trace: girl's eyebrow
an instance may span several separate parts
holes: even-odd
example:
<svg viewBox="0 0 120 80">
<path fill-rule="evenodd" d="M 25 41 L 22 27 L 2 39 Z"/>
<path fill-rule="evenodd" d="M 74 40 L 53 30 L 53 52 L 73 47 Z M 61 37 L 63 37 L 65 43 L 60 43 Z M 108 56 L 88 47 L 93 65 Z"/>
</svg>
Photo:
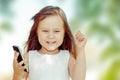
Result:
<svg viewBox="0 0 120 80">
<path fill-rule="evenodd" d="M 62 28 L 55 28 L 55 30 L 60 30 Z"/>
<path fill-rule="evenodd" d="M 45 27 L 41 27 L 38 29 L 48 29 Z"/>
<path fill-rule="evenodd" d="M 54 29 L 62 29 L 64 27 L 57 27 Z"/>
</svg>

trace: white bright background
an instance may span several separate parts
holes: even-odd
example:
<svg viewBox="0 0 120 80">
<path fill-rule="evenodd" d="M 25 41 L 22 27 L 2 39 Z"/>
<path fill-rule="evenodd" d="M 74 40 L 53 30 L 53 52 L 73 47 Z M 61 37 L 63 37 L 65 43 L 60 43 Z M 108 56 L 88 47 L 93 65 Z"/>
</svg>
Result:
<svg viewBox="0 0 120 80">
<path fill-rule="evenodd" d="M 12 45 L 18 45 L 23 51 L 23 47 L 27 37 L 29 33 L 29 31 L 32 25 L 32 20 L 30 20 L 33 15 L 37 13 L 40 9 L 47 5 L 59 6 L 64 10 L 69 21 L 74 14 L 74 10 L 72 6 L 73 6 L 73 0 L 66 0 L 63 4 L 62 1 L 48 0 L 42 0 L 38 1 L 32 0 L 15 0 L 13 4 L 12 3 L 12 8 L 15 12 L 16 16 L 11 19 L 11 23 L 12 23 L 14 27 L 14 31 L 11 33 L 2 33 L 2 39 L 0 43 L 0 80 L 11 80 L 13 71 L 12 65 L 13 59 L 14 54 L 13 53 Z M 98 78 L 99 73 L 102 66 L 101 66 L 97 63 L 97 59 L 99 55 L 100 49 L 97 45 L 96 45 L 94 40 L 88 40 L 88 42 L 86 46 L 86 51 L 87 69 L 86 80 L 97 80 Z M 1 17 L 0 21 L 4 20 Z M 10 79 L 5 78 L 3 77 L 7 77 Z M 82 25 L 85 26 L 87 25 Z M 84 33 L 84 30 L 83 31 Z"/>
</svg>

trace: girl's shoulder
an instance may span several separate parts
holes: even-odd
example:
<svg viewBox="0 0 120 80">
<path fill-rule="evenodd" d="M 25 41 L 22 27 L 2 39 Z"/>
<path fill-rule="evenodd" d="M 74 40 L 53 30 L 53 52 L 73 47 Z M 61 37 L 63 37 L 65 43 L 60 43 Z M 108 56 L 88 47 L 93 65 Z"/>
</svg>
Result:
<svg viewBox="0 0 120 80">
<path fill-rule="evenodd" d="M 31 50 L 27 52 L 30 54 L 37 53 L 37 50 Z"/>
<path fill-rule="evenodd" d="M 32 53 L 37 52 L 37 50 L 29 50 L 28 53 Z"/>
<path fill-rule="evenodd" d="M 66 55 L 70 55 L 70 52 L 67 50 L 60 50 L 60 53 L 65 53 Z"/>
<path fill-rule="evenodd" d="M 65 57 L 69 58 L 70 56 L 70 52 L 67 50 L 60 50 L 60 54 Z"/>
<path fill-rule="evenodd" d="M 60 52 L 66 53 L 70 53 L 69 52 L 68 50 L 60 50 Z"/>
</svg>

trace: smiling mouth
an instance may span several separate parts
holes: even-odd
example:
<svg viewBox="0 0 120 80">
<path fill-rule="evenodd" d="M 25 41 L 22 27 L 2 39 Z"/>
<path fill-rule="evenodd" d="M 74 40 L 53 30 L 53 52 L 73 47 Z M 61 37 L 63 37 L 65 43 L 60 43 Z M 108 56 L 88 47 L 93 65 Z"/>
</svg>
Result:
<svg viewBox="0 0 120 80">
<path fill-rule="evenodd" d="M 47 41 L 47 44 L 55 44 L 57 42 L 55 41 Z"/>
</svg>

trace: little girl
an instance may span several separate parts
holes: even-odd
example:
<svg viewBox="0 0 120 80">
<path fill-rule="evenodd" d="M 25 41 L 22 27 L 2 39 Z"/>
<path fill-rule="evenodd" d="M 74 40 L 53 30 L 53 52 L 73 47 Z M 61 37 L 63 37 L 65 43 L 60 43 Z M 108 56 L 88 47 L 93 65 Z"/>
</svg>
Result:
<svg viewBox="0 0 120 80">
<path fill-rule="evenodd" d="M 14 52 L 14 59 L 13 64 L 14 74 L 13 79 L 16 80 L 59 80 L 70 80 L 71 77 L 71 80 L 85 80 L 86 69 L 85 54 L 84 50 L 85 48 L 86 41 L 87 41 L 85 36 L 79 31 L 76 33 L 75 37 L 73 37 L 65 15 L 63 11 L 63 10 L 58 7 L 50 6 L 46 6 L 48 7 L 45 7 L 41 10 L 34 16 L 33 17 L 34 23 L 31 29 L 30 34 L 27 41 L 26 46 L 25 48 L 27 53 L 24 54 L 24 61 L 21 61 L 19 64 L 17 61 L 18 53 L 16 52 Z M 25 70 L 23 69 L 28 68 L 28 72 L 23 71 Z M 25 66 L 22 66 L 23 63 L 25 63 Z"/>
</svg>

